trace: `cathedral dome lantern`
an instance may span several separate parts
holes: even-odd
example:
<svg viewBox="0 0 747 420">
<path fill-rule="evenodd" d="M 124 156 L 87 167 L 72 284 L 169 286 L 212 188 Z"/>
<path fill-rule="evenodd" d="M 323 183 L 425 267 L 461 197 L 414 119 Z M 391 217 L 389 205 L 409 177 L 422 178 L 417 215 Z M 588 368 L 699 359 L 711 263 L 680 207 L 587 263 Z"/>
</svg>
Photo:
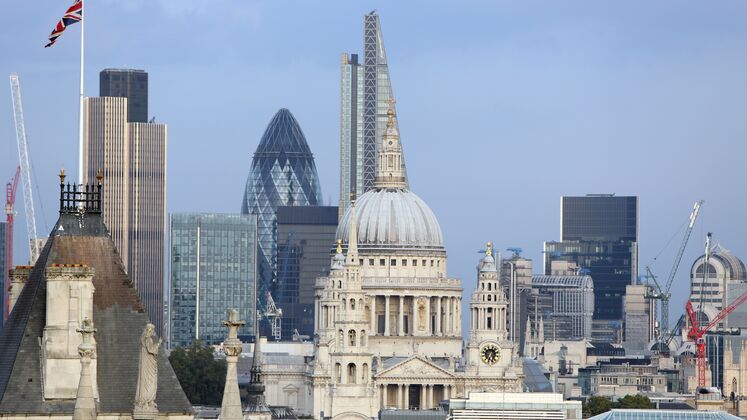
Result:
<svg viewBox="0 0 747 420">
<path fill-rule="evenodd" d="M 360 250 L 390 250 L 425 251 L 445 254 L 442 231 L 437 219 L 428 205 L 419 197 L 409 190 L 404 173 L 401 145 L 398 131 L 394 122 L 394 101 L 390 101 L 387 126 L 378 155 L 377 172 L 374 188 L 361 195 L 356 201 L 356 209 L 358 244 Z M 337 239 L 346 241 L 352 228 L 351 219 L 352 208 L 348 208 L 341 218 L 336 235 Z"/>
</svg>

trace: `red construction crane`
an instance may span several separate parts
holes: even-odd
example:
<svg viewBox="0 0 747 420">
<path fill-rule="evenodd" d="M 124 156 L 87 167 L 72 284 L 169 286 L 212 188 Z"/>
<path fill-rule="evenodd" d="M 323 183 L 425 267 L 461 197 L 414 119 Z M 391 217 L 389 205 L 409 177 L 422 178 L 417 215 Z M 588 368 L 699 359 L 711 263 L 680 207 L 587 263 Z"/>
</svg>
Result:
<svg viewBox="0 0 747 420">
<path fill-rule="evenodd" d="M 5 321 L 9 314 L 9 285 L 10 287 L 9 271 L 13 263 L 13 227 L 15 212 L 14 207 L 17 188 L 20 177 L 21 166 L 18 166 L 15 174 L 11 181 L 6 184 L 6 202 L 5 209 L 7 226 L 6 227 L 5 249 L 6 265 L 5 263 L 6 271 L 2 274 L 4 281 L 3 294 L 4 310 L 2 316 Z"/>
<path fill-rule="evenodd" d="M 698 315 L 693 306 L 691 301 L 687 301 L 686 306 L 686 310 L 691 326 L 687 337 L 696 343 L 697 353 L 698 387 L 705 387 L 706 365 L 706 347 L 704 335 L 718 325 L 722 321 L 737 307 L 747 300 L 747 292 L 745 292 L 725 308 L 720 311 L 707 325 L 703 326 L 699 325 L 698 319 Z"/>
</svg>

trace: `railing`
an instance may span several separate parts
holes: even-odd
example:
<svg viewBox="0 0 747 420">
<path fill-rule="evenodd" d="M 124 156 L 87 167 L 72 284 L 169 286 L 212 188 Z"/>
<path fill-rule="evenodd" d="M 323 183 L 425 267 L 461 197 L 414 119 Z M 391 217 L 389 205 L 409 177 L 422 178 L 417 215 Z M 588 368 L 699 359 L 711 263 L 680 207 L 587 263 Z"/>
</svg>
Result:
<svg viewBox="0 0 747 420">
<path fill-rule="evenodd" d="M 396 286 L 417 287 L 461 287 L 461 280 L 456 278 L 421 277 L 365 277 L 361 279 L 362 286 L 373 287 Z"/>
<path fill-rule="evenodd" d="M 77 213 L 83 211 L 87 213 L 102 213 L 102 177 L 100 173 L 97 176 L 97 185 L 92 185 L 74 184 L 69 183 L 65 184 L 65 175 L 63 170 L 60 175 L 60 213 Z"/>
</svg>

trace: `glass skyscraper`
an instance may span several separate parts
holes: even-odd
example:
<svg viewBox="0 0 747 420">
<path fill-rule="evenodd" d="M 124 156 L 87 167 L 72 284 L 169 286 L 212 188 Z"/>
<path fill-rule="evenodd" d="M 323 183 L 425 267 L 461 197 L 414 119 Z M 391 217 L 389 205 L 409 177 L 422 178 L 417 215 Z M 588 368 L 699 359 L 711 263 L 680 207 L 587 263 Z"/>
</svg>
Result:
<svg viewBox="0 0 747 420">
<path fill-rule="evenodd" d="M 277 252 L 276 231 L 276 211 L 279 206 L 316 206 L 322 203 L 322 194 L 312 153 L 298 123 L 289 110 L 281 108 L 271 120 L 260 141 L 253 158 L 250 172 L 247 180 L 241 213 L 258 215 L 258 297 L 263 304 L 265 293 L 269 291 L 274 297 L 277 286 L 277 273 L 276 258 Z"/>
<path fill-rule="evenodd" d="M 189 346 L 196 338 L 207 344 L 218 344 L 225 339 L 225 328 L 222 323 L 228 309 L 238 309 L 241 320 L 246 320 L 247 324 L 239 329 L 239 334 L 243 336 L 253 335 L 256 310 L 257 217 L 253 215 L 179 213 L 171 215 L 170 228 L 171 259 L 170 263 L 169 324 L 169 344 L 172 348 L 178 346 Z"/>
<path fill-rule="evenodd" d="M 350 204 L 350 195 L 359 196 L 373 187 L 376 170 L 376 162 L 378 146 L 386 127 L 389 101 L 393 96 L 392 87 L 383 40 L 379 15 L 374 11 L 364 16 L 364 46 L 363 63 L 359 63 L 357 54 L 343 54 L 341 66 L 341 107 L 340 190 L 339 215 L 341 216 Z M 399 132 L 398 122 L 395 115 L 395 126 Z M 403 170 L 406 174 L 403 158 Z"/>
<path fill-rule="evenodd" d="M 335 245 L 335 236 L 338 223 L 337 206 L 295 206 L 293 207 L 278 207 L 277 212 L 277 286 L 277 293 L 274 297 L 276 302 L 283 310 L 282 335 L 283 339 L 290 339 L 295 328 L 303 335 L 314 336 L 314 287 L 317 278 L 329 274 L 331 252 Z"/>
<path fill-rule="evenodd" d="M 100 96 L 105 97 L 128 97 L 127 122 L 140 122 L 144 123 L 148 122 L 148 73 L 142 70 L 130 69 L 106 69 L 100 72 Z"/>
<path fill-rule="evenodd" d="M 561 242 L 545 242 L 545 274 L 551 274 L 551 263 L 556 260 L 573 262 L 593 279 L 595 300 L 593 320 L 608 320 L 621 321 L 623 317 L 623 301 L 627 285 L 634 284 L 637 276 L 638 242 L 638 198 L 634 196 L 617 196 L 604 194 L 575 197 L 561 197 Z"/>
</svg>

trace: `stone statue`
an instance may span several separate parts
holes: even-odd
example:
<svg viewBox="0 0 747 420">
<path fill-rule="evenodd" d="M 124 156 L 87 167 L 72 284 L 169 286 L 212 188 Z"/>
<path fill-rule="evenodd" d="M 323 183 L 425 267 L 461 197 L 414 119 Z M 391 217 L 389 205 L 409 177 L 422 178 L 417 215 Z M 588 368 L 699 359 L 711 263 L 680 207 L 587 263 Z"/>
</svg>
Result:
<svg viewBox="0 0 747 420">
<path fill-rule="evenodd" d="M 158 411 L 157 406 L 155 402 L 157 390 L 157 359 L 159 350 L 162 340 L 158 339 L 156 342 L 155 325 L 148 323 L 141 336 L 140 343 L 139 368 L 137 385 L 135 399 L 134 418 L 154 418 Z"/>
</svg>

